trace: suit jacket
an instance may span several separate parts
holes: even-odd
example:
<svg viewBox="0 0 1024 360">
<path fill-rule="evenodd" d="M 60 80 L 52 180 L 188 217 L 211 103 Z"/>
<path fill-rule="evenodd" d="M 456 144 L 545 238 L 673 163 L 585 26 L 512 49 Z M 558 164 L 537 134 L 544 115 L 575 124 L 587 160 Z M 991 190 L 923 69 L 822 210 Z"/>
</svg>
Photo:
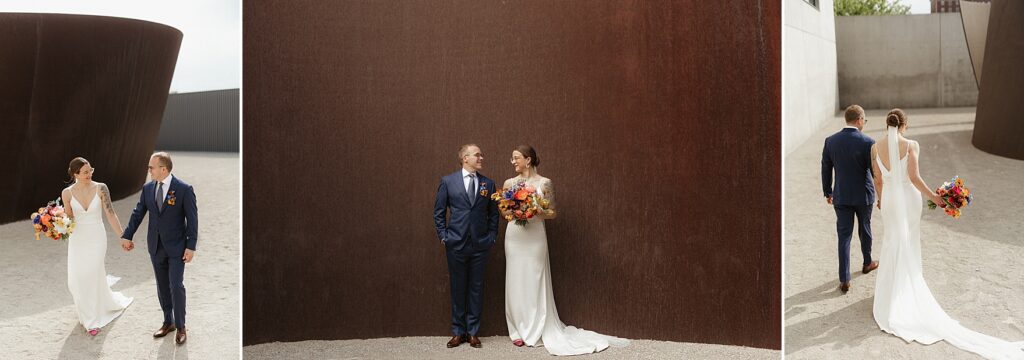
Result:
<svg viewBox="0 0 1024 360">
<path fill-rule="evenodd" d="M 198 228 L 197 204 L 193 187 L 176 177 L 172 177 L 164 199 L 160 199 L 163 203 L 163 210 L 159 210 L 156 195 L 156 181 L 151 182 L 144 185 L 139 201 L 121 238 L 131 240 L 145 216 L 149 214 L 149 221 L 147 238 L 148 242 L 148 249 L 151 255 L 155 255 L 159 240 L 169 256 L 182 257 L 186 248 L 195 251 L 197 242 Z"/>
<path fill-rule="evenodd" d="M 490 197 L 496 190 L 494 181 L 477 172 L 478 189 L 474 194 L 475 201 L 471 202 L 466 190 L 461 170 L 441 178 L 436 197 L 434 211 L 434 220 L 438 239 L 444 241 L 446 246 L 459 250 L 469 246 L 477 250 L 488 250 L 496 240 L 499 220 L 500 216 L 496 202 L 491 201 Z"/>
<path fill-rule="evenodd" d="M 875 197 L 875 191 L 871 166 L 870 150 L 875 141 L 857 129 L 845 128 L 840 131 L 826 138 L 823 149 L 821 163 L 822 184 L 825 197 L 833 196 L 833 205 L 849 205 L 854 206 L 873 205 Z M 835 173 L 833 186 L 833 169 Z"/>
</svg>

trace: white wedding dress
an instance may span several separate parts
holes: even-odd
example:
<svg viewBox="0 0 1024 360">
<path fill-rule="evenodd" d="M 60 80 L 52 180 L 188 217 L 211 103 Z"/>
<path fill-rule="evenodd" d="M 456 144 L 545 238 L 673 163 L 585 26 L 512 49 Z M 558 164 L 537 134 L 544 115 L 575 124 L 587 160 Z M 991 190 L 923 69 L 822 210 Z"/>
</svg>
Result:
<svg viewBox="0 0 1024 360">
<path fill-rule="evenodd" d="M 110 288 L 119 278 L 107 275 L 105 268 L 105 257 L 107 246 L 107 238 L 102 217 L 103 211 L 99 199 L 99 191 L 89 202 L 87 210 L 72 196 L 70 201 L 74 216 L 75 226 L 68 240 L 68 288 L 74 301 L 80 322 L 87 330 L 101 328 L 122 314 L 125 309 L 132 303 L 133 299 L 125 296 L 119 292 L 112 292 Z"/>
<path fill-rule="evenodd" d="M 873 314 L 875 321 L 882 330 L 897 336 L 908 342 L 916 341 L 927 345 L 943 340 L 958 348 L 978 354 L 989 359 L 1024 359 L 1024 342 L 1013 343 L 972 331 L 962 326 L 946 314 L 933 296 L 923 277 L 920 235 L 920 222 L 923 205 L 921 194 L 910 181 L 907 166 L 908 154 L 900 154 L 895 127 L 888 127 L 889 170 L 884 166 L 879 155 L 876 159 L 882 175 L 882 214 L 884 230 L 884 239 L 875 287 Z"/>
<path fill-rule="evenodd" d="M 546 234 L 543 220 L 534 217 L 523 227 L 510 222 L 507 227 L 504 246 L 506 259 L 505 305 L 507 327 L 512 340 L 522 339 L 527 346 L 544 346 L 551 355 L 575 355 L 599 352 L 610 346 L 628 346 L 629 340 L 600 334 L 566 325 L 559 319 L 553 295 Z M 537 185 L 537 194 L 543 197 L 542 189 Z"/>
</svg>

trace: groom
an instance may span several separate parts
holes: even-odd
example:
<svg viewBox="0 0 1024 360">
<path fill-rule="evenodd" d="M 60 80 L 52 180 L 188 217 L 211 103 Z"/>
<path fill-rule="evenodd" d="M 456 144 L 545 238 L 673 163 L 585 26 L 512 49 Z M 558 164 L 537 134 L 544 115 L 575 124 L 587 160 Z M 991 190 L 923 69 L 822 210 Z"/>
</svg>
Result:
<svg viewBox="0 0 1024 360">
<path fill-rule="evenodd" d="M 499 218 L 498 205 L 489 198 L 495 191 L 495 183 L 481 174 L 483 156 L 478 146 L 468 143 L 462 146 L 458 153 L 462 169 L 442 178 L 436 196 L 434 211 L 434 220 L 438 238 L 445 248 L 449 270 L 452 311 L 452 331 L 454 336 L 447 342 L 447 347 L 452 348 L 468 341 L 472 347 L 479 348 L 483 345 L 476 335 L 479 329 L 482 309 L 482 297 L 485 268 L 490 249 L 496 240 Z"/>
<path fill-rule="evenodd" d="M 196 198 L 193 187 L 171 174 L 173 166 L 170 156 L 164 152 L 157 152 L 151 156 L 148 168 L 152 181 L 144 186 L 138 203 L 122 236 L 122 246 L 127 252 L 134 248 L 133 237 L 144 217 L 149 213 L 149 222 L 147 236 L 148 247 L 157 280 L 159 302 L 164 315 L 163 325 L 153 334 L 154 338 L 164 337 L 172 331 L 176 331 L 175 342 L 179 345 L 186 343 L 185 312 L 185 289 L 183 283 L 184 265 L 192 260 L 197 243 L 198 221 Z"/>
<path fill-rule="evenodd" d="M 848 292 L 850 287 L 850 248 L 855 216 L 858 224 L 859 236 L 864 262 L 862 271 L 865 275 L 878 267 L 878 261 L 871 261 L 871 252 L 872 238 L 870 226 L 871 214 L 875 196 L 871 166 L 871 148 L 875 141 L 861 132 L 866 122 L 864 111 L 859 105 L 851 105 L 845 109 L 846 126 L 840 131 L 826 138 L 822 154 L 821 167 L 823 189 L 826 202 L 834 207 L 837 217 L 840 289 L 844 293 Z M 835 173 L 835 180 L 833 188 L 833 169 Z"/>
</svg>

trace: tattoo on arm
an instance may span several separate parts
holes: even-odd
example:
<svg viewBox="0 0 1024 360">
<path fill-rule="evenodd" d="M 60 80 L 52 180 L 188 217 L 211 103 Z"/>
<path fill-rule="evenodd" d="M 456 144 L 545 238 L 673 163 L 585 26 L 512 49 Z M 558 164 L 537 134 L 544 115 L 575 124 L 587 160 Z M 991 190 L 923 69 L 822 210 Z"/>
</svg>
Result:
<svg viewBox="0 0 1024 360">
<path fill-rule="evenodd" d="M 544 193 L 545 197 L 551 197 L 552 193 L 553 193 L 552 184 L 550 180 L 546 180 L 542 185 L 542 190 Z"/>
<path fill-rule="evenodd" d="M 113 208 L 109 191 L 107 186 L 104 184 L 100 186 L 101 198 L 103 202 L 104 208 L 111 214 L 115 213 Z"/>
</svg>

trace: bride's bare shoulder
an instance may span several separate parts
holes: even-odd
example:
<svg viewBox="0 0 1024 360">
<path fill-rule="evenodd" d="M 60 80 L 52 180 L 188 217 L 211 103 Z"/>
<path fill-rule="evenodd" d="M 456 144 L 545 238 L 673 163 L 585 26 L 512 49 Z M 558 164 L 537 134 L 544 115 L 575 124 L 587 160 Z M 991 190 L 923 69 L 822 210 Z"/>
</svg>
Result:
<svg viewBox="0 0 1024 360">
<path fill-rule="evenodd" d="M 919 152 L 920 146 L 918 142 L 919 141 L 908 139 L 907 138 L 908 146 L 909 148 L 914 150 L 915 152 Z"/>
</svg>

